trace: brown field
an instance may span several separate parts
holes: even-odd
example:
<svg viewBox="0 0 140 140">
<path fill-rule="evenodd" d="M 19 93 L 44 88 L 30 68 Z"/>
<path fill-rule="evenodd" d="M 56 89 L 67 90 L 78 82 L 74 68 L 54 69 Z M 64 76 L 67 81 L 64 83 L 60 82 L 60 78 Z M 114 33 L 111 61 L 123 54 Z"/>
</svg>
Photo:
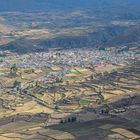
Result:
<svg viewBox="0 0 140 140">
<path fill-rule="evenodd" d="M 140 135 L 137 135 L 125 129 L 121 128 L 115 128 L 117 129 L 112 129 L 112 131 L 122 135 L 123 136 L 127 137 L 129 139 L 135 139 L 140 138 Z"/>
<path fill-rule="evenodd" d="M 33 29 L 29 30 L 21 32 L 17 32 L 15 33 L 15 37 L 25 37 L 29 39 L 41 39 L 50 37 L 51 33 L 46 29 Z"/>
</svg>

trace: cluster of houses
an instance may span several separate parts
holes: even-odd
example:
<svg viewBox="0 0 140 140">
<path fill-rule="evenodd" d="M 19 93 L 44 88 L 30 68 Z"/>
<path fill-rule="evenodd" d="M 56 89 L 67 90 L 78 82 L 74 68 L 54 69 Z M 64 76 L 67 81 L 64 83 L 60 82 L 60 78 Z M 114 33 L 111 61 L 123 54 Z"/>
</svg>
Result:
<svg viewBox="0 0 140 140">
<path fill-rule="evenodd" d="M 70 50 L 53 51 L 45 52 L 33 53 L 21 55 L 14 53 L 7 52 L 7 55 L 3 57 L 4 56 L 0 57 L 1 63 L 0 61 L 0 66 L 1 68 L 6 67 L 11 67 L 11 60 L 15 60 L 15 63 L 17 63 L 17 66 L 26 68 L 30 67 L 35 68 L 48 66 L 46 67 L 52 67 L 58 65 L 64 68 L 65 70 L 65 67 L 71 67 L 75 66 L 82 67 L 92 67 L 104 64 L 128 64 L 132 61 L 128 61 L 131 59 L 134 59 L 136 56 L 135 52 L 131 51 L 125 51 L 120 53 L 116 53 L 115 49 L 110 51 L 111 50 L 107 50 L 87 49 L 72 49 Z M 137 54 L 137 57 L 140 57 L 140 55 Z"/>
</svg>

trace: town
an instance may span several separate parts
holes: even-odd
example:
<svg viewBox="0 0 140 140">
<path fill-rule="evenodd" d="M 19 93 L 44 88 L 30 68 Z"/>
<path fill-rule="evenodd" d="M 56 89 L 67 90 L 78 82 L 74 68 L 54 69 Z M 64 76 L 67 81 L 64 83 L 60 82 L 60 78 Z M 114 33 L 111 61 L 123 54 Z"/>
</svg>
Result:
<svg viewBox="0 0 140 140">
<path fill-rule="evenodd" d="M 8 54 L 4 57 L 0 57 L 1 62 L 0 64 L 0 68 L 7 68 L 11 67 L 12 64 L 16 64 L 18 68 L 40 68 L 45 67 L 60 66 L 64 68 L 67 67 L 76 67 L 74 66 L 83 67 L 89 67 L 93 68 L 100 65 L 114 64 L 115 65 L 126 65 L 132 62 L 130 61 L 136 58 L 136 57 L 140 57 L 140 54 L 136 54 L 135 52 L 129 51 L 123 51 L 119 53 L 114 49 L 106 50 L 89 49 L 84 48 L 82 49 L 74 49 L 68 50 L 54 51 L 42 52 L 32 53 L 21 55 L 14 53 L 8 52 L 10 53 L 6 52 L 4 53 Z"/>
</svg>

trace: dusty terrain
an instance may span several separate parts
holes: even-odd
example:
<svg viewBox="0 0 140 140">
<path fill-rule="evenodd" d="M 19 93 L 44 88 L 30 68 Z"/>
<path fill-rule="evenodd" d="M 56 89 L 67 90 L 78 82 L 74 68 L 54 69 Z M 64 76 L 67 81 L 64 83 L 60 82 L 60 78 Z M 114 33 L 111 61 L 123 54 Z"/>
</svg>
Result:
<svg viewBox="0 0 140 140">
<path fill-rule="evenodd" d="M 0 102 L 1 106 L 0 111 L 1 138 L 6 139 L 32 139 L 36 138 L 43 139 L 45 138 L 50 139 L 85 139 L 89 139 L 94 135 L 96 139 L 103 139 L 103 137 L 110 140 L 114 138 L 127 139 L 136 139 L 140 137 L 139 118 L 140 113 L 139 110 L 139 97 L 140 99 L 139 90 L 140 89 L 139 82 L 139 61 L 124 67 L 120 66 L 108 66 L 103 68 L 99 67 L 93 70 L 92 69 L 75 67 L 74 69 L 70 69 L 70 73 L 65 75 L 64 79 L 60 82 L 54 80 L 56 79 L 45 79 L 46 69 L 39 69 L 27 74 L 27 70 L 30 72 L 30 69 L 19 69 L 15 78 L 9 75 L 10 69 L 1 70 L 1 81 Z M 21 90 L 19 91 L 11 87 L 16 79 L 21 82 Z M 56 73 L 63 70 L 57 66 L 58 67 L 52 67 L 49 72 Z M 70 123 L 68 120 L 76 116 L 76 122 Z M 103 132 L 104 135 L 100 136 L 99 133 Z M 16 129 L 10 129 L 16 125 Z M 26 125 L 27 121 L 29 125 Z M 85 127 L 89 127 L 86 130 Z"/>
</svg>

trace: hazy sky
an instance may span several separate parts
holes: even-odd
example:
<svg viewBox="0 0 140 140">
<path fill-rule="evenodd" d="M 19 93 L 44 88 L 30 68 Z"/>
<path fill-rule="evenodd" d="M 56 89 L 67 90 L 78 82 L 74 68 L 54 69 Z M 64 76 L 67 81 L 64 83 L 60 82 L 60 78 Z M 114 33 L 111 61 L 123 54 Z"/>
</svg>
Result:
<svg viewBox="0 0 140 140">
<path fill-rule="evenodd" d="M 60 9 L 77 8 L 85 8 L 85 9 L 90 7 L 91 8 L 101 8 L 99 9 L 106 7 L 114 7 L 114 8 L 118 6 L 124 8 L 130 7 L 135 8 L 139 8 L 140 2 L 140 0 L 0 0 L 0 11 L 7 10 L 11 11 L 20 10 L 29 10 L 27 11 L 36 10 L 43 10 L 59 8 Z"/>
</svg>

